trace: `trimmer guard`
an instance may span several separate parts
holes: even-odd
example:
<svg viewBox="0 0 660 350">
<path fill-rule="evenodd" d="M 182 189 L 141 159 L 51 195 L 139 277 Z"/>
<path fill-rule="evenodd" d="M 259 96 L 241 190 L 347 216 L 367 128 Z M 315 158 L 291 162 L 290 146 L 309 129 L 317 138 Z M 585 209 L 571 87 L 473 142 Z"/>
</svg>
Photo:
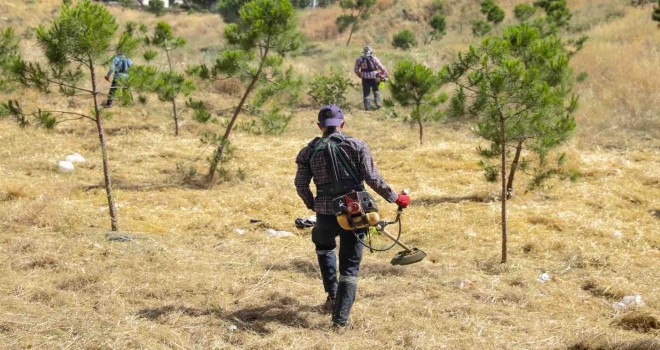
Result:
<svg viewBox="0 0 660 350">
<path fill-rule="evenodd" d="M 411 264 L 416 263 L 424 259 L 428 255 L 424 252 L 416 248 L 412 248 L 411 250 L 404 250 L 398 253 L 394 257 L 391 261 L 391 265 L 407 265 Z"/>
</svg>

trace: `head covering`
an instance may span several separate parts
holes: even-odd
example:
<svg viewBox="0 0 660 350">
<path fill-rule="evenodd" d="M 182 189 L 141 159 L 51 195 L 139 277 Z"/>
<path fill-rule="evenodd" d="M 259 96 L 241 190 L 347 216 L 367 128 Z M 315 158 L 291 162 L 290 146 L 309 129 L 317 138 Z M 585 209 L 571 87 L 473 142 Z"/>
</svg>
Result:
<svg viewBox="0 0 660 350">
<path fill-rule="evenodd" d="M 318 120 L 319 124 L 323 127 L 330 127 L 334 126 L 335 127 L 340 126 L 344 121 L 344 117 L 343 113 L 340 108 L 336 105 L 326 105 L 321 108 L 318 114 Z"/>
<path fill-rule="evenodd" d="M 367 56 L 371 56 L 373 53 L 373 51 L 371 47 L 369 46 L 365 46 L 363 49 L 363 55 Z"/>
</svg>

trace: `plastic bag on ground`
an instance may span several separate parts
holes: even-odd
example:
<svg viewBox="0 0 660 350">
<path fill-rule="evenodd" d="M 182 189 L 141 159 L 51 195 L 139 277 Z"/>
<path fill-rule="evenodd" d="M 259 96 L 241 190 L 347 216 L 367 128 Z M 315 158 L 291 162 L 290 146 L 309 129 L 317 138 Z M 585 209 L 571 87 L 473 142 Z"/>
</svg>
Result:
<svg viewBox="0 0 660 350">
<path fill-rule="evenodd" d="M 67 160 L 63 160 L 65 161 L 59 161 L 58 166 L 59 164 L 59 170 L 63 172 L 70 172 L 74 170 L 74 166 L 72 162 Z"/>
</svg>

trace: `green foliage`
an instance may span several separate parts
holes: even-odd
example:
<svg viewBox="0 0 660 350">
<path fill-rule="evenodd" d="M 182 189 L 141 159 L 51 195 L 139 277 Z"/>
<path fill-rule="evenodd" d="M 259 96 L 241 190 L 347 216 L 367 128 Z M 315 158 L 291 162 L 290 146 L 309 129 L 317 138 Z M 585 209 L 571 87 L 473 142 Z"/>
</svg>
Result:
<svg viewBox="0 0 660 350">
<path fill-rule="evenodd" d="M 578 82 L 584 82 L 588 77 L 588 73 L 586 72 L 581 72 L 577 75 L 576 80 Z"/>
<path fill-rule="evenodd" d="M 228 25 L 225 29 L 224 35 L 229 44 L 234 45 L 246 52 L 254 53 L 254 49 L 263 48 L 267 52 L 273 50 L 280 55 L 297 50 L 302 42 L 302 35 L 297 29 L 297 24 L 295 18 L 295 12 L 290 2 L 282 0 L 252 0 L 240 9 L 240 19 L 235 23 Z"/>
<path fill-rule="evenodd" d="M 347 108 L 348 106 L 346 95 L 348 88 L 356 86 L 351 79 L 347 78 L 344 73 L 333 69 L 328 76 L 320 75 L 315 75 L 310 83 L 309 94 L 317 105 L 321 105 L 334 104 L 339 106 L 343 109 Z"/>
<path fill-rule="evenodd" d="M 239 20 L 240 16 L 238 11 L 250 0 L 220 0 L 217 5 L 217 9 L 219 13 L 223 19 L 226 23 L 233 23 Z"/>
<path fill-rule="evenodd" d="M 456 98 L 470 104 L 471 111 L 479 117 L 476 133 L 492 143 L 491 149 L 501 149 L 506 145 L 521 143 L 527 145 L 526 149 L 542 156 L 566 141 L 571 135 L 576 126 L 573 113 L 577 107 L 577 98 L 570 95 L 573 82 L 572 72 L 569 63 L 569 54 L 560 39 L 554 35 L 544 36 L 539 29 L 525 24 L 506 28 L 502 36 L 485 38 L 479 45 L 470 47 L 467 53 L 459 55 L 455 63 L 443 67 L 441 75 L 443 82 L 454 82 L 458 86 L 456 95 L 467 95 L 468 91 L 472 92 L 470 96 Z M 501 128 L 505 129 L 502 139 Z"/>
<path fill-rule="evenodd" d="M 6 90 L 8 87 L 8 81 L 12 78 L 9 77 L 11 66 L 18 58 L 19 40 L 11 26 L 0 32 L 0 91 Z"/>
<path fill-rule="evenodd" d="M 158 52 L 154 50 L 148 49 L 150 50 L 146 50 L 143 54 L 143 59 L 144 57 L 145 61 L 150 62 L 155 59 L 158 55 Z"/>
<path fill-rule="evenodd" d="M 658 0 L 658 2 L 654 9 L 652 13 L 652 20 L 655 21 L 659 22 L 658 25 L 659 27 L 660 25 L 660 0 Z"/>
<path fill-rule="evenodd" d="M 220 75 L 235 76 L 247 82 L 243 95 L 230 120 L 226 126 L 226 130 L 213 155 L 207 176 L 209 183 L 213 180 L 219 162 L 223 161 L 224 148 L 250 93 L 255 89 L 259 89 L 255 98 L 255 104 L 262 105 L 269 99 L 297 88 L 302 84 L 302 80 L 294 78 L 292 69 L 282 70 L 282 66 L 287 55 L 295 52 L 302 46 L 303 35 L 298 31 L 294 8 L 289 0 L 252 0 L 239 9 L 239 19 L 225 27 L 224 36 L 229 45 L 210 68 L 204 65 L 189 70 L 198 76 L 214 80 Z M 281 117 L 272 117 L 279 122 L 270 125 L 280 125 Z"/>
<path fill-rule="evenodd" d="M 336 21 L 339 31 L 342 32 L 350 26 L 351 28 L 348 40 L 347 41 L 347 46 L 349 45 L 353 32 L 357 30 L 359 26 L 359 22 L 366 20 L 370 17 L 371 10 L 376 3 L 376 0 L 340 0 L 339 2 L 340 6 L 343 10 L 349 12 L 339 16 Z"/>
<path fill-rule="evenodd" d="M 406 50 L 411 48 L 417 45 L 417 40 L 414 34 L 411 30 L 405 29 L 395 34 L 393 38 L 392 45 L 393 47 L 402 49 Z"/>
<path fill-rule="evenodd" d="M 431 36 L 434 39 L 438 39 L 445 35 L 446 33 L 446 20 L 444 15 L 440 14 L 435 14 L 431 19 L 429 23 L 433 29 Z"/>
<path fill-rule="evenodd" d="M 358 21 L 358 18 L 352 15 L 344 14 L 342 14 L 336 18 L 336 22 L 338 31 L 342 33 L 351 26 Z"/>
<path fill-rule="evenodd" d="M 547 16 L 547 20 L 554 25 L 558 27 L 566 27 L 568 24 L 572 16 L 567 6 L 566 0 L 538 0 L 534 2 L 534 6 L 541 8 L 545 11 Z"/>
<path fill-rule="evenodd" d="M 475 36 L 479 37 L 483 36 L 487 34 L 492 30 L 492 26 L 485 20 L 479 19 L 480 20 L 475 20 L 471 22 L 472 31 Z"/>
<path fill-rule="evenodd" d="M 136 4 L 135 0 L 118 0 L 118 4 L 122 7 L 127 8 L 134 8 Z"/>
<path fill-rule="evenodd" d="M 286 129 L 289 123 L 292 119 L 294 115 L 284 113 L 278 108 L 274 108 L 274 109 L 260 116 L 260 122 L 262 126 L 264 134 L 269 135 L 281 135 Z"/>
<path fill-rule="evenodd" d="M 404 60 L 397 63 L 389 85 L 393 100 L 405 107 L 412 106 L 410 117 L 411 122 L 418 124 L 420 133 L 419 142 L 423 143 L 423 122 L 430 121 L 440 121 L 444 119 L 444 114 L 438 110 L 438 106 L 447 100 L 447 95 L 443 93 L 437 94 L 440 87 L 440 81 L 430 68 L 410 60 Z"/>
<path fill-rule="evenodd" d="M 150 0 L 148 6 L 148 11 L 156 15 L 156 16 L 160 16 L 164 14 L 165 12 L 165 6 L 163 0 Z"/>
<path fill-rule="evenodd" d="M 504 11 L 492 0 L 483 0 L 481 4 L 481 12 L 487 16 L 487 20 L 496 24 L 500 23 L 504 19 L 505 15 Z"/>
<path fill-rule="evenodd" d="M 521 4 L 517 4 L 514 8 L 514 12 L 515 18 L 522 22 L 524 22 L 531 18 L 535 13 L 536 8 L 532 5 L 525 3 L 519 3 Z"/>
<path fill-rule="evenodd" d="M 197 122 L 201 123 L 205 123 L 217 121 L 215 117 L 213 117 L 209 110 L 207 106 L 204 102 L 200 100 L 196 100 L 189 98 L 186 102 L 186 106 L 194 111 L 193 117 Z"/>
<path fill-rule="evenodd" d="M 73 62 L 85 64 L 96 61 L 107 54 L 111 47 L 111 41 L 118 27 L 114 18 L 104 6 L 87 0 L 72 7 L 66 6 L 62 7 L 60 16 L 55 19 L 49 29 L 41 26 L 37 29 L 38 44 L 42 47 L 49 64 L 58 67 L 65 66 Z"/>
</svg>

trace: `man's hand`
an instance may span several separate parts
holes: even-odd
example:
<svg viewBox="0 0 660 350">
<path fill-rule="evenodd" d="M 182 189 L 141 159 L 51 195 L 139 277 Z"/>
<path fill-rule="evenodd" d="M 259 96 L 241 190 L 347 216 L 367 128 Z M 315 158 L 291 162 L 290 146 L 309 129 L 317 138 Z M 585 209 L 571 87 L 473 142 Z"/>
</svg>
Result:
<svg viewBox="0 0 660 350">
<path fill-rule="evenodd" d="M 410 197 L 406 194 L 405 193 L 401 193 L 396 200 L 395 203 L 401 207 L 401 208 L 405 208 L 409 205 L 410 201 Z"/>
<path fill-rule="evenodd" d="M 105 76 L 104 79 L 109 82 L 110 81 L 108 76 Z"/>
</svg>

